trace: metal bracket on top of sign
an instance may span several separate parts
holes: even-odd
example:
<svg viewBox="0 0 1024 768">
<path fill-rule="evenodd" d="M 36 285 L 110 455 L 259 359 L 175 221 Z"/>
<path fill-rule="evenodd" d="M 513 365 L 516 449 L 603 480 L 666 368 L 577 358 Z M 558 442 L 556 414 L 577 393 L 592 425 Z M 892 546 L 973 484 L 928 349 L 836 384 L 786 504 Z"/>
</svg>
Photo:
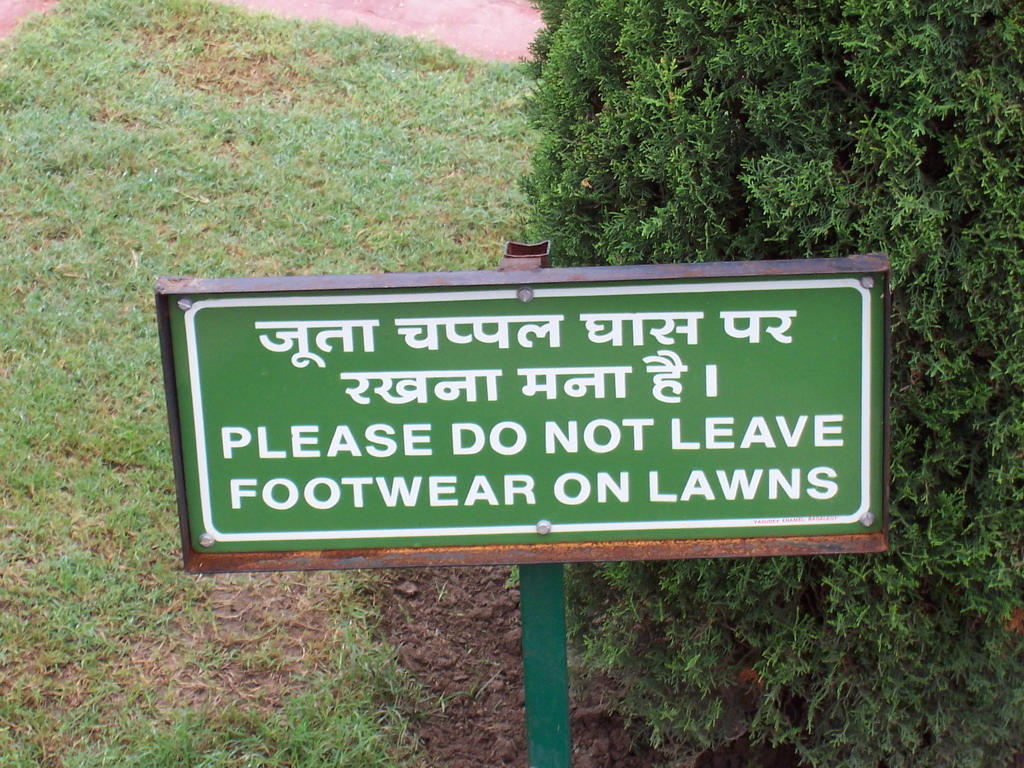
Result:
<svg viewBox="0 0 1024 768">
<path fill-rule="evenodd" d="M 545 269 L 549 267 L 549 257 L 550 241 L 543 241 L 535 243 L 529 243 L 507 242 L 504 255 L 499 266 L 499 270 L 505 271 Z"/>
<path fill-rule="evenodd" d="M 509 244 L 499 271 L 234 279 L 163 278 L 156 291 L 185 566 L 198 572 L 631 560 L 884 551 L 888 532 L 888 260 L 882 255 L 788 261 L 546 269 L 546 244 Z"/>
</svg>

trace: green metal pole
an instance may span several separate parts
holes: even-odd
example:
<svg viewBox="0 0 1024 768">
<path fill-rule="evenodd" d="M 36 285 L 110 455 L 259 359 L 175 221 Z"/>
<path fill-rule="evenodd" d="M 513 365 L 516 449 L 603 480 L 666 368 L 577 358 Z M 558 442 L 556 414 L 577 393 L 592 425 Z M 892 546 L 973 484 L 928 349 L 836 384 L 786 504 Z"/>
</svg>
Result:
<svg viewBox="0 0 1024 768">
<path fill-rule="evenodd" d="M 528 757 L 530 768 L 571 768 L 571 741 L 569 725 L 569 707 L 564 596 L 564 567 L 561 563 L 520 565 L 520 596 Z"/>
</svg>

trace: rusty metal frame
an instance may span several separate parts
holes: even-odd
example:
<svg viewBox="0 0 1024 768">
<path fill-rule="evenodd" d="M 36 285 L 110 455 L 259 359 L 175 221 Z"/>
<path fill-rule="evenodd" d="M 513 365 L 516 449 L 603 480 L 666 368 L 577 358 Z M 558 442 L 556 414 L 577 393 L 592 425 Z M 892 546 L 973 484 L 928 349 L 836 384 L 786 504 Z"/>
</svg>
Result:
<svg viewBox="0 0 1024 768">
<path fill-rule="evenodd" d="M 440 566 L 459 566 L 798 555 L 827 555 L 883 552 L 888 550 L 890 458 L 889 405 L 891 347 L 889 339 L 890 311 L 889 261 L 885 255 L 873 254 L 827 259 L 564 268 L 546 268 L 547 243 L 525 245 L 509 243 L 499 269 L 494 271 L 232 278 L 163 277 L 156 285 L 156 307 L 185 571 L 203 573 Z M 477 287 L 626 282 L 630 281 L 865 274 L 881 275 L 884 280 L 884 343 L 882 464 L 882 530 L 857 534 L 787 537 L 725 538 L 505 545 L 356 549 L 278 552 L 208 553 L 192 548 L 184 483 L 184 465 L 174 361 L 172 356 L 169 305 L 176 297 L 238 293 L 285 292 L 292 293 L 373 290 Z"/>
</svg>

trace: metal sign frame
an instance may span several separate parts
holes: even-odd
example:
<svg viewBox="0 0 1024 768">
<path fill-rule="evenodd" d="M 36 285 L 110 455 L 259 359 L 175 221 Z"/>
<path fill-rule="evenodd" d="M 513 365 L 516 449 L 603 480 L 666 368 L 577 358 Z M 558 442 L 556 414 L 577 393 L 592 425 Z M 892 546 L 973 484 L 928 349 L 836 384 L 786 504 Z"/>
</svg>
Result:
<svg viewBox="0 0 1024 768">
<path fill-rule="evenodd" d="M 215 279 L 161 278 L 155 291 L 185 569 L 194 572 L 262 571 L 441 565 L 514 564 L 782 555 L 832 554 L 885 551 L 888 539 L 889 475 L 888 393 L 889 381 L 889 265 L 886 256 L 868 255 L 834 259 L 558 269 L 538 268 L 505 269 L 501 271 L 309 277 Z M 183 438 L 178 382 L 187 361 L 176 359 L 171 316 L 174 307 L 191 307 L 195 302 L 222 303 L 232 295 L 308 294 L 312 302 L 329 295 L 413 290 L 443 294 L 447 290 L 510 288 L 526 298 L 532 292 L 563 286 L 569 291 L 585 286 L 600 295 L 604 286 L 627 284 L 654 285 L 653 281 L 770 280 L 846 277 L 861 281 L 879 296 L 876 319 L 882 325 L 882 361 L 872 360 L 872 376 L 880 376 L 881 406 L 876 423 L 882 451 L 871 460 L 882 463 L 870 471 L 881 483 L 872 495 L 880 498 L 880 508 L 873 508 L 863 533 L 742 537 L 628 539 L 628 526 L 620 540 L 426 546 L 382 546 L 336 549 L 325 547 L 296 551 L 207 551 L 195 546 L 186 485 L 186 451 L 192 450 Z"/>
</svg>

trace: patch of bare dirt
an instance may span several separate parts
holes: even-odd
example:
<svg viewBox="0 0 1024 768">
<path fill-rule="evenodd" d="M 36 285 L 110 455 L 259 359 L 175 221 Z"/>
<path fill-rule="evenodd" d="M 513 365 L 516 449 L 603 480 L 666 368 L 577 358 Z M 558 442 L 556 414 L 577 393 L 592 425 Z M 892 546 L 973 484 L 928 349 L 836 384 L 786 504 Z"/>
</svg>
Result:
<svg viewBox="0 0 1024 768">
<path fill-rule="evenodd" d="M 750 746 L 746 738 L 741 737 L 728 746 L 720 749 L 707 751 L 698 756 L 693 764 L 693 768 L 800 768 L 800 763 L 794 749 L 787 747 L 774 748 L 767 746 Z"/>
<path fill-rule="evenodd" d="M 428 714 L 414 727 L 431 760 L 449 768 L 486 768 L 527 764 L 518 588 L 508 587 L 509 569 L 476 567 L 404 570 L 385 573 L 382 585 L 379 632 L 398 652 L 401 663 L 419 678 L 438 707 L 436 712 Z M 574 768 L 650 768 L 656 764 L 657 752 L 633 739 L 620 718 L 606 710 L 597 689 L 572 702 L 571 718 Z"/>
</svg>

